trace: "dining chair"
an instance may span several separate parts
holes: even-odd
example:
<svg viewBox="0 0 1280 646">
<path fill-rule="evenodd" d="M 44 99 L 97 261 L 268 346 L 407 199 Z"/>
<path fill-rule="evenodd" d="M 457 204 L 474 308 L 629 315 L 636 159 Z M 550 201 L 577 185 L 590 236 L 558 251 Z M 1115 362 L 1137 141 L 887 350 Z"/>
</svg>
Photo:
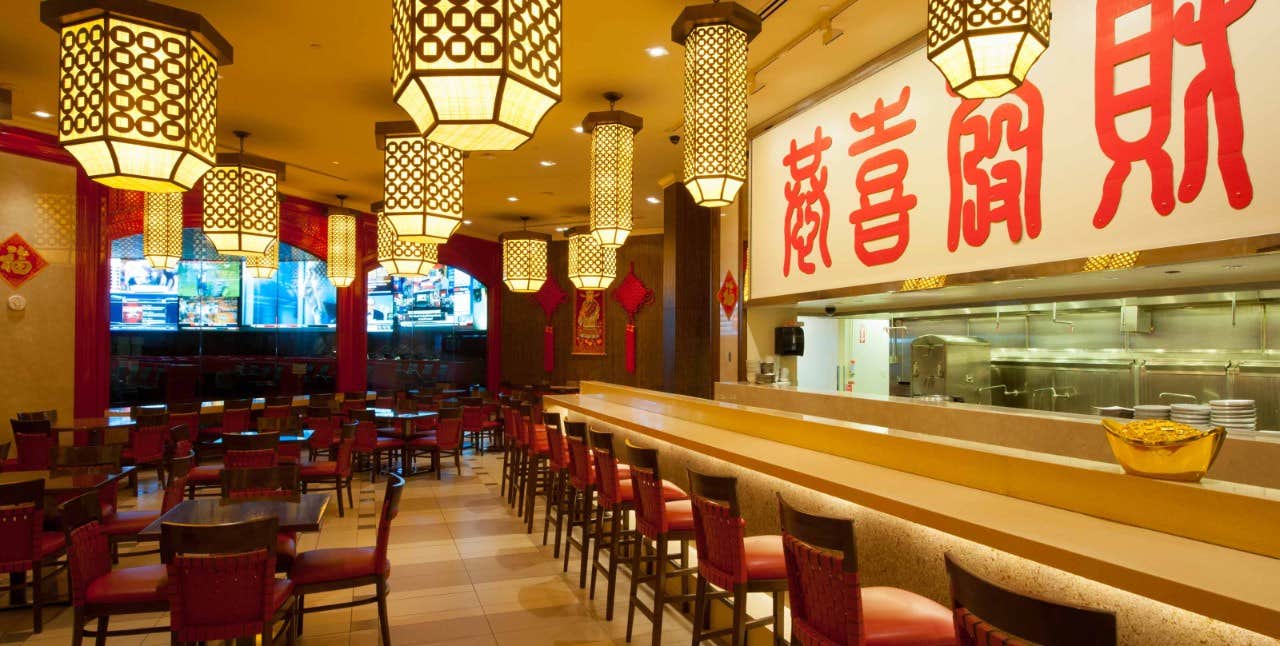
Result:
<svg viewBox="0 0 1280 646">
<path fill-rule="evenodd" d="M 339 447 L 334 460 L 308 463 L 300 466 L 300 474 L 303 491 L 310 490 L 310 485 L 333 485 L 332 489 L 321 487 L 324 491 L 333 490 L 337 499 L 340 517 L 345 517 L 345 511 L 343 491 L 345 486 L 346 494 L 346 504 L 354 508 L 352 488 L 352 458 L 358 422 L 350 422 L 342 425 Z"/>
<path fill-rule="evenodd" d="M 652 644 L 660 645 L 665 605 L 675 603 L 685 605 L 695 597 L 687 591 L 688 576 L 697 571 L 689 566 L 689 543 L 695 540 L 691 501 L 687 498 L 668 501 L 668 492 L 661 474 L 657 449 L 633 445 L 628 439 L 625 444 L 631 469 L 638 542 L 630 547 L 631 581 L 626 638 L 630 642 L 636 609 L 652 622 Z M 645 606 L 638 595 L 641 584 L 648 584 L 653 590 L 652 606 Z M 680 582 L 681 594 L 670 594 L 667 583 L 671 578 Z M 675 559 L 668 551 L 673 542 L 679 549 Z M 652 543 L 652 556 L 646 556 L 647 543 Z M 642 566 L 653 565 L 648 574 L 643 574 Z M 671 567 L 678 558 L 678 567 Z"/>
<path fill-rule="evenodd" d="M 568 508 L 568 501 L 567 497 L 569 472 L 568 447 L 563 434 L 560 415 L 556 413 L 544 413 L 544 423 L 547 429 L 549 473 L 548 500 L 544 510 L 543 538 L 542 544 L 547 546 L 550 526 L 554 515 L 556 528 L 553 545 L 553 558 L 559 559 L 564 518 Z"/>
<path fill-rule="evenodd" d="M 382 641 L 384 645 L 391 645 L 387 607 L 388 583 L 390 566 L 387 556 L 391 523 L 397 515 L 405 483 L 403 477 L 389 473 L 378 522 L 375 546 L 371 547 L 317 549 L 303 552 L 297 556 L 289 572 L 289 578 L 294 582 L 298 608 L 297 631 L 301 635 L 305 613 L 334 610 L 377 602 Z M 308 608 L 305 604 L 306 595 L 369 586 L 374 585 L 374 593 L 372 597 Z"/>
<path fill-rule="evenodd" d="M 185 456 L 171 458 L 169 462 L 168 476 L 160 509 L 146 509 L 118 510 L 109 518 L 99 518 L 102 530 L 109 538 L 113 562 L 118 561 L 119 543 L 131 541 L 136 542 L 140 533 L 147 527 L 182 501 L 188 475 L 193 465 L 195 457 L 189 448 Z M 131 552 L 132 557 L 152 552 Z"/>
<path fill-rule="evenodd" d="M 457 474 L 461 477 L 461 461 L 460 457 L 462 449 L 461 432 L 461 416 L 455 412 L 447 411 L 441 411 L 437 429 L 433 435 L 419 436 L 410 440 L 406 450 L 411 451 L 411 459 L 416 457 L 420 452 L 431 454 L 432 464 L 437 480 L 441 480 L 443 468 L 442 458 L 446 456 L 452 456 L 454 461 Z"/>
<path fill-rule="evenodd" d="M 194 445 L 199 441 L 200 427 L 200 418 L 201 402 L 177 402 L 168 405 L 170 427 L 184 425 L 189 433 L 188 440 Z"/>
<path fill-rule="evenodd" d="M 6 471 L 21 470 L 46 470 L 50 467 L 51 451 L 57 444 L 57 437 L 53 432 L 51 422 L 46 419 L 23 420 L 12 419 L 11 423 L 14 447 L 17 452 L 16 458 L 6 462 Z"/>
<path fill-rule="evenodd" d="M 903 646 L 935 646 L 956 644 L 952 613 L 935 601 L 906 590 L 888 587 L 861 587 L 859 577 L 854 523 L 850 520 L 818 516 L 794 509 L 778 494 L 788 585 L 791 626 L 790 643 L 798 646 L 821 645 L 858 645 L 866 643 L 890 643 Z"/>
<path fill-rule="evenodd" d="M 167 572 L 164 565 L 158 564 L 118 569 L 113 569 L 112 543 L 101 522 L 99 506 L 94 492 L 88 492 L 59 505 L 59 517 L 64 528 L 70 584 L 70 593 L 73 609 L 72 646 L 81 646 L 86 635 L 101 643 L 108 637 L 119 637 L 149 633 L 165 632 L 167 628 L 135 628 L 113 631 L 108 630 L 110 616 L 168 611 L 169 604 L 166 589 Z M 96 620 L 96 630 L 86 630 L 86 624 Z"/>
<path fill-rule="evenodd" d="M 49 421 L 52 426 L 57 424 L 57 409 L 49 409 L 47 410 L 17 412 L 16 419 L 24 421 L 45 420 Z"/>
<path fill-rule="evenodd" d="M 200 436 L 207 441 L 211 441 L 217 437 L 227 434 L 241 433 L 249 429 L 251 425 L 251 413 L 252 399 L 229 399 L 224 402 L 223 411 L 218 424 L 200 429 Z"/>
<path fill-rule="evenodd" d="M 167 415 L 149 419 L 139 418 L 137 426 L 129 432 L 129 442 L 123 449 L 121 457 L 122 464 L 135 465 L 135 470 L 129 475 L 129 485 L 137 490 L 137 469 L 147 465 L 153 467 L 156 473 L 158 482 L 162 487 L 165 481 L 164 463 L 170 428 Z"/>
<path fill-rule="evenodd" d="M 194 499 L 198 491 L 207 491 L 220 487 L 223 471 L 227 468 L 249 468 L 274 466 L 277 462 L 277 451 L 280 435 L 273 433 L 251 434 L 239 433 L 223 435 L 223 457 L 222 464 L 211 464 L 195 466 L 188 475 L 187 486 L 189 498 Z"/>
<path fill-rule="evenodd" d="M 5 441 L 7 442 L 0 442 L 0 473 L 3 473 L 8 465 L 8 457 L 11 447 L 11 442 Z"/>
<path fill-rule="evenodd" d="M 282 635 L 290 646 L 295 643 L 293 582 L 289 579 L 277 579 L 276 537 L 278 533 L 278 518 L 268 517 L 243 522 L 213 525 L 163 523 L 161 527 L 161 558 L 167 569 L 171 641 L 175 645 L 210 641 L 255 638 L 264 643 L 275 643 Z M 282 624 L 279 633 L 273 629 L 277 623 Z"/>
<path fill-rule="evenodd" d="M 260 419 L 265 418 L 278 418 L 293 417 L 292 411 L 293 397 L 290 395 L 279 395 L 265 397 L 264 408 Z"/>
<path fill-rule="evenodd" d="M 29 588 L 32 593 L 33 633 L 42 633 L 45 581 L 58 575 L 65 566 L 57 566 L 57 560 L 65 553 L 66 539 L 63 532 L 44 531 L 45 485 L 43 478 L 0 485 L 0 574 L 9 574 L 10 583 L 0 590 L 15 593 Z M 27 571 L 31 573 L 30 580 L 23 577 Z"/>
<path fill-rule="evenodd" d="M 950 583 L 955 636 L 960 646 L 984 646 L 988 644 L 999 644 L 1003 646 L 1072 646 L 1076 645 L 1113 646 L 1117 643 L 1116 615 L 1112 612 L 1063 604 L 1014 592 L 983 579 L 962 566 L 949 553 L 943 555 Z"/>
<path fill-rule="evenodd" d="M 305 428 L 312 430 L 312 434 L 307 444 L 311 461 L 317 459 L 317 455 L 322 452 L 330 455 L 337 439 L 340 419 L 334 416 L 330 408 L 326 405 L 318 406 L 313 404 L 307 407 L 305 416 L 303 420 Z"/>
<path fill-rule="evenodd" d="M 254 423 L 259 434 L 273 433 L 280 437 L 287 435 L 294 436 L 301 435 L 303 426 L 301 419 L 291 416 L 287 417 L 260 418 Z M 297 442 L 277 442 L 277 460 L 281 463 L 301 463 L 302 444 Z"/>
<path fill-rule="evenodd" d="M 300 468 L 296 464 L 259 468 L 228 468 L 224 470 L 222 482 L 222 498 L 224 502 L 245 502 L 267 500 L 298 501 L 301 494 Z M 276 550 L 278 571 L 287 571 L 297 554 L 297 533 L 292 531 L 282 531 L 277 534 Z"/>
<path fill-rule="evenodd" d="M 104 470 L 120 471 L 122 447 L 118 445 L 106 445 L 104 446 L 59 446 L 54 448 L 51 459 L 51 470 L 65 473 L 92 472 Z M 97 487 L 97 494 L 100 501 L 102 518 L 113 518 L 117 512 L 118 488 L 118 479 L 110 478 Z"/>
</svg>

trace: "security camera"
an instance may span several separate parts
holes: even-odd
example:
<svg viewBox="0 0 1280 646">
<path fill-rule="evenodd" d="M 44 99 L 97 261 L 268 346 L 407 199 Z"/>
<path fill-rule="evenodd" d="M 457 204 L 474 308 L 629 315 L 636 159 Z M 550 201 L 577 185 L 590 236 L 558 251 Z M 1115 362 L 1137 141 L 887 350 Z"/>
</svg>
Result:
<svg viewBox="0 0 1280 646">
<path fill-rule="evenodd" d="M 829 306 L 824 307 L 824 311 L 827 317 L 832 317 L 836 315 L 837 310 L 835 306 Z"/>
<path fill-rule="evenodd" d="M 673 134 L 669 136 L 669 140 L 672 145 L 678 145 L 682 138 L 678 135 Z"/>
</svg>

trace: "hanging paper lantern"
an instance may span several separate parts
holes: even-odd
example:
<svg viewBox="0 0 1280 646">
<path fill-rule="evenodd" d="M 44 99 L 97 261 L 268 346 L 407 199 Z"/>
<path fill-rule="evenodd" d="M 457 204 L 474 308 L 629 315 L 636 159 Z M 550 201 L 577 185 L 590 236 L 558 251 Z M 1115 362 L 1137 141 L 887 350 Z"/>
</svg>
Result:
<svg viewBox="0 0 1280 646">
<path fill-rule="evenodd" d="M 568 239 L 568 276 L 571 282 L 577 289 L 590 291 L 606 289 L 616 276 L 616 248 L 602 246 L 587 227 L 577 227 L 565 232 Z"/>
<path fill-rule="evenodd" d="M 275 277 L 279 264 L 279 256 L 278 241 L 273 241 L 267 248 L 266 252 L 262 255 L 245 257 L 245 268 L 254 278 L 268 280 Z"/>
<path fill-rule="evenodd" d="M 748 44 L 761 30 L 762 22 L 758 15 L 734 1 L 686 7 L 672 27 L 673 40 L 685 47 L 684 156 L 684 182 L 695 202 L 704 207 L 720 207 L 730 204 L 746 179 L 747 153 L 747 99 L 748 93 L 747 62 Z"/>
<path fill-rule="evenodd" d="M 356 214 L 340 206 L 336 209 L 332 209 L 328 217 L 327 276 L 336 287 L 343 288 L 350 286 L 355 280 L 357 273 L 358 257 L 357 240 L 358 222 Z M 339 196 L 340 202 L 345 200 L 345 196 Z"/>
<path fill-rule="evenodd" d="M 590 217 L 590 229 L 602 246 L 621 247 L 632 230 L 633 168 L 635 135 L 643 126 L 642 118 L 629 112 L 611 110 L 589 113 L 582 125 L 583 131 L 591 134 Z M 605 97 L 612 103 L 621 96 L 609 92 Z"/>
<path fill-rule="evenodd" d="M 503 271 L 503 282 L 513 293 L 534 293 L 540 290 L 547 278 L 549 235 L 534 232 L 521 231 L 504 233 L 499 237 L 502 245 Z"/>
<path fill-rule="evenodd" d="M 529 139 L 546 113 L 561 98 L 561 0 L 393 0 L 393 45 L 392 82 L 394 99 L 412 117 L 418 131 L 432 140 L 462 150 L 512 150 Z"/>
<path fill-rule="evenodd" d="M 41 21 L 60 33 L 58 134 L 60 143 L 76 159 L 89 177 L 112 188 L 155 192 L 182 192 L 190 189 L 214 165 L 218 65 L 232 62 L 232 47 L 200 14 L 149 2 L 116 0 L 57 0 L 41 4 Z"/>
<path fill-rule="evenodd" d="M 444 244 L 458 228 L 463 218 L 464 154 L 460 150 L 428 140 L 417 133 L 413 122 L 383 122 L 376 124 L 375 131 L 379 149 L 384 151 L 384 213 L 400 239 L 407 242 Z"/>
<path fill-rule="evenodd" d="M 398 238 L 391 224 L 383 214 L 383 202 L 377 202 L 371 206 L 377 218 L 378 261 L 388 274 L 393 276 L 410 277 L 423 276 L 433 267 L 436 261 L 433 253 L 429 255 L 429 251 L 435 251 L 436 245 L 406 242 Z"/>
<path fill-rule="evenodd" d="M 153 268 L 173 270 L 177 268 L 183 252 L 183 230 L 182 193 L 146 193 L 142 195 L 144 200 L 143 217 L 143 255 Z"/>
<path fill-rule="evenodd" d="M 223 255 L 254 256 L 262 255 L 270 244 L 277 239 L 279 224 L 279 202 L 277 187 L 285 172 L 284 163 L 244 154 L 244 139 L 249 134 L 238 130 L 236 134 L 241 140 L 241 153 L 218 153 L 216 166 L 205 176 L 203 184 L 203 231 L 218 252 Z"/>
<path fill-rule="evenodd" d="M 992 0 L 985 2 L 973 2 L 969 0 L 928 0 L 927 57 L 942 72 L 952 90 L 966 99 L 981 99 L 999 97 L 1015 89 L 1022 84 L 1032 66 L 1048 47 L 1050 24 L 1050 0 Z"/>
</svg>

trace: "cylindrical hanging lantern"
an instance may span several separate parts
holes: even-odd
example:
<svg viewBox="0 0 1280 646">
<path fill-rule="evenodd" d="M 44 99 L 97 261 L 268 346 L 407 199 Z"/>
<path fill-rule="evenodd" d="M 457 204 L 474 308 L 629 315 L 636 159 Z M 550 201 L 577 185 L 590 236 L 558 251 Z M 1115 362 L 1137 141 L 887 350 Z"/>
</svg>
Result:
<svg viewBox="0 0 1280 646">
<path fill-rule="evenodd" d="M 372 210 L 377 219 L 377 256 L 379 264 L 392 276 L 413 277 L 425 275 L 435 263 L 435 258 L 427 259 L 427 244 L 406 242 L 398 238 L 393 227 L 383 213 L 383 202 L 377 202 L 372 205 Z"/>
<path fill-rule="evenodd" d="M 582 124 L 583 131 L 591 134 L 590 215 L 590 229 L 601 245 L 614 248 L 622 246 L 632 230 L 633 168 L 635 135 L 643 126 L 643 119 L 636 115 L 612 109 L 612 104 L 621 97 L 612 91 L 604 96 L 610 103 L 611 110 L 589 113 Z"/>
<path fill-rule="evenodd" d="M 608 288 L 617 274 L 616 248 L 604 247 L 596 239 L 588 227 L 576 227 L 565 232 L 568 239 L 568 278 L 578 290 L 602 290 Z"/>
<path fill-rule="evenodd" d="M 966 99 L 981 99 L 999 97 L 1017 88 L 1025 79 L 1031 67 L 1048 47 L 1050 27 L 1050 0 L 997 0 L 990 2 L 973 2 L 969 0 L 929 0 L 927 26 L 927 57 L 942 72 L 952 90 Z"/>
<path fill-rule="evenodd" d="M 429 140 L 418 134 L 413 122 L 383 122 L 376 124 L 375 133 L 379 149 L 384 151 L 384 213 L 400 239 L 407 242 L 444 244 L 459 227 L 463 218 L 464 152 Z"/>
<path fill-rule="evenodd" d="M 762 21 L 758 15 L 734 1 L 686 7 L 672 27 L 672 39 L 685 47 L 684 154 L 684 182 L 695 202 L 703 207 L 721 207 L 730 204 L 745 181 L 747 168 L 747 65 L 748 43 L 761 31 Z"/>
<path fill-rule="evenodd" d="M 60 143 L 79 163 L 89 177 L 112 188 L 156 192 L 182 192 L 191 189 L 215 162 L 215 138 L 218 65 L 232 63 L 232 46 L 199 14 L 143 0 L 47 0 L 41 4 L 41 21 L 60 33 L 58 134 Z"/>
<path fill-rule="evenodd" d="M 394 99 L 414 120 L 418 132 L 434 141 L 463 150 L 512 150 L 527 141 L 549 109 L 561 100 L 561 0 L 393 0 L 392 30 L 393 34 L 392 84 Z"/>
<path fill-rule="evenodd" d="M 358 227 L 357 215 L 343 207 L 346 195 L 339 195 L 340 206 L 331 210 L 328 216 L 327 271 L 327 276 L 336 287 L 343 288 L 350 286 L 356 278 L 358 261 L 357 237 Z"/>
<path fill-rule="evenodd" d="M 182 203 L 183 195 L 179 193 L 146 193 L 142 196 L 144 201 L 143 216 L 143 256 L 153 268 L 173 270 L 177 269 L 183 253 L 183 218 Z"/>
<path fill-rule="evenodd" d="M 548 247 L 550 240 L 550 235 L 526 231 L 504 233 L 499 237 L 502 246 L 503 280 L 508 289 L 516 293 L 537 293 L 546 281 L 548 269 Z M 524 218 L 527 225 L 528 217 Z"/>
<path fill-rule="evenodd" d="M 278 182 L 283 179 L 285 170 L 283 163 L 243 153 L 244 139 L 249 133 L 236 131 L 236 136 L 240 138 L 241 153 L 218 153 L 216 166 L 205 176 L 203 184 L 203 231 L 218 252 L 223 255 L 254 256 L 262 255 L 268 246 L 278 238 L 279 214 Z"/>
<path fill-rule="evenodd" d="M 257 256 L 245 256 L 245 268 L 255 279 L 268 280 L 275 277 L 279 264 L 279 241 L 272 241 L 265 253 Z"/>
</svg>

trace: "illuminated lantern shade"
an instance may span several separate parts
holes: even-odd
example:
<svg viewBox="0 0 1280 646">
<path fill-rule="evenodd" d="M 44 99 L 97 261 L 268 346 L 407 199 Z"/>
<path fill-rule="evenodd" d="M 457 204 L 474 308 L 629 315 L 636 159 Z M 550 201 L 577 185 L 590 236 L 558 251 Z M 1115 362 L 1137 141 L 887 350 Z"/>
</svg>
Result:
<svg viewBox="0 0 1280 646">
<path fill-rule="evenodd" d="M 464 152 L 429 140 L 417 133 L 412 122 L 384 122 L 376 124 L 375 131 L 379 149 L 384 150 L 384 188 L 385 214 L 400 239 L 407 242 L 444 244 L 460 225 L 463 218 Z"/>
<path fill-rule="evenodd" d="M 258 279 L 268 280 L 274 278 L 279 265 L 279 258 L 278 241 L 273 241 L 268 247 L 264 254 L 256 256 L 247 256 L 245 259 L 245 267 L 252 276 Z"/>
<path fill-rule="evenodd" d="M 1002 96 L 1021 85 L 1033 64 L 1049 46 L 1050 0 L 990 0 L 982 3 L 969 0 L 928 0 L 927 57 L 942 72 L 952 90 L 966 99 L 982 99 Z"/>
<path fill-rule="evenodd" d="M 591 133 L 590 226 L 592 233 L 602 246 L 615 248 L 623 245 L 632 229 L 633 167 L 635 134 L 643 127 L 643 118 L 626 112 L 613 110 L 611 105 L 621 96 L 615 93 L 607 93 L 604 97 L 610 101 L 610 111 L 590 112 L 582 124 L 584 132 Z"/>
<path fill-rule="evenodd" d="M 547 278 L 549 235 L 525 231 L 503 233 L 500 237 L 503 257 L 503 280 L 508 289 L 517 293 L 535 293 L 541 289 Z M 528 217 L 523 218 L 527 224 Z"/>
<path fill-rule="evenodd" d="M 611 284 L 616 276 L 616 248 L 602 247 L 587 227 L 577 227 L 565 232 L 568 239 L 568 278 L 578 290 L 604 290 Z"/>
<path fill-rule="evenodd" d="M 203 183 L 203 232 L 221 255 L 259 256 L 277 239 L 279 224 L 279 200 L 277 192 L 278 183 L 284 176 L 284 164 L 244 153 L 244 139 L 249 134 L 238 130 L 235 134 L 241 139 L 241 153 L 218 153 L 216 166 L 206 174 Z"/>
<path fill-rule="evenodd" d="M 672 39 L 685 47 L 684 154 L 684 183 L 697 204 L 710 208 L 730 205 L 746 178 L 747 162 L 747 101 L 748 91 L 747 64 L 748 44 L 761 30 L 761 19 L 753 12 L 733 1 L 686 7 L 672 27 Z"/>
<path fill-rule="evenodd" d="M 357 237 L 358 223 L 356 214 L 340 206 L 330 212 L 328 217 L 327 274 L 330 280 L 336 287 L 343 288 L 350 286 L 356 278 L 358 261 Z M 345 200 L 345 196 L 339 194 L 340 204 Z"/>
<path fill-rule="evenodd" d="M 529 139 L 548 110 L 561 100 L 561 0 L 393 0 L 393 47 L 392 80 L 394 100 L 413 118 L 419 133 L 448 146 L 468 150 L 513 150 Z"/>
<path fill-rule="evenodd" d="M 178 193 L 144 193 L 143 226 L 143 255 L 153 268 L 173 270 L 177 268 L 183 252 L 183 227 L 182 194 Z"/>
<path fill-rule="evenodd" d="M 412 277 L 426 275 L 436 262 L 435 251 L 437 245 L 406 242 L 398 238 L 392 226 L 383 213 L 383 202 L 376 202 L 371 207 L 377 218 L 377 260 L 390 276 Z"/>
<path fill-rule="evenodd" d="M 188 190 L 214 165 L 218 65 L 232 62 L 232 46 L 199 14 L 141 0 L 48 0 L 41 5 L 41 21 L 60 33 L 58 134 L 60 143 L 79 163 L 90 178 L 113 188 L 155 192 L 180 192 Z"/>
</svg>

